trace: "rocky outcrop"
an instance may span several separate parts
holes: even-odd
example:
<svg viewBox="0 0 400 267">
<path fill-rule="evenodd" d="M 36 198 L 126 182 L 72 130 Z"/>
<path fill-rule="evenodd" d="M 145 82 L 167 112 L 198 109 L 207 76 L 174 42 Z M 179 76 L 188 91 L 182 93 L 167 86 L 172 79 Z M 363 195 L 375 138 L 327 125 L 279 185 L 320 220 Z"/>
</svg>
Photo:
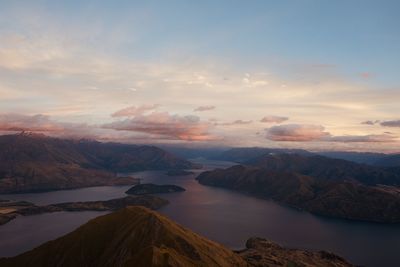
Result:
<svg viewBox="0 0 400 267">
<path fill-rule="evenodd" d="M 264 266 L 273 267 L 294 266 L 313 267 L 317 266 L 332 267 L 349 267 L 354 266 L 341 257 L 329 252 L 323 251 L 315 252 L 293 249 L 284 248 L 277 244 L 262 238 L 250 238 L 246 243 L 246 249 L 238 252 L 238 254 L 246 260 L 251 267 L 266 267 Z"/>
</svg>

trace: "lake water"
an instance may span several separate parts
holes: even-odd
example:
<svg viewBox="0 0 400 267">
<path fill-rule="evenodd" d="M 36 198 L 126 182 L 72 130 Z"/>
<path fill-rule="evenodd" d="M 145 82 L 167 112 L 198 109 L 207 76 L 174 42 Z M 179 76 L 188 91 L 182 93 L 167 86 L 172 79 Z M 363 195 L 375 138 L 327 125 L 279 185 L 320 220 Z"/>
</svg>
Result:
<svg viewBox="0 0 400 267">
<path fill-rule="evenodd" d="M 162 172 L 151 171 L 132 174 L 143 179 L 143 182 L 151 182 L 159 184 L 175 184 L 186 188 L 185 192 L 159 195 L 169 200 L 170 204 L 161 209 L 161 213 L 198 233 L 223 244 L 233 249 L 243 248 L 247 239 L 253 236 L 263 237 L 289 247 L 313 250 L 328 250 L 343 256 L 355 264 L 366 266 L 400 266 L 400 225 L 388 225 L 322 218 L 311 214 L 282 206 L 273 202 L 222 189 L 204 186 L 199 184 L 195 180 L 197 173 L 193 175 L 169 177 Z M 61 212 L 18 218 L 5 225 L 0 226 L 0 256 L 12 256 L 32 248 L 46 241 L 53 239 L 71 231 L 88 220 L 106 213 L 96 212 Z M 4 199 L 27 200 L 41 205 L 59 202 L 74 201 L 103 200 L 113 198 L 122 197 L 129 186 L 113 187 L 98 187 L 64 191 L 30 194 L 6 195 L 0 195 Z M 207 169 L 231 166 L 231 162 L 201 161 Z"/>
</svg>

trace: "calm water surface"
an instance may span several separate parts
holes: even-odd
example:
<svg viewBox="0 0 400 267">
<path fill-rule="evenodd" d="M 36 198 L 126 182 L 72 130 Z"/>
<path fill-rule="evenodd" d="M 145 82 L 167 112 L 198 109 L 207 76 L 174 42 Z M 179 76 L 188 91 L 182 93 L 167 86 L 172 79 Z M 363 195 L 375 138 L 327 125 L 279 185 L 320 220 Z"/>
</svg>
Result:
<svg viewBox="0 0 400 267">
<path fill-rule="evenodd" d="M 307 213 L 284 207 L 270 201 L 255 198 L 227 190 L 199 185 L 194 179 L 197 174 L 185 176 L 170 177 L 161 172 L 147 171 L 133 174 L 134 176 L 142 178 L 144 182 L 151 182 L 161 184 L 175 184 L 186 188 L 186 192 L 159 195 L 171 202 L 159 211 L 165 215 L 200 234 L 234 249 L 243 248 L 246 240 L 252 236 L 264 237 L 286 246 L 315 250 L 328 250 L 343 256 L 355 264 L 367 266 L 400 266 L 400 225 L 387 225 L 321 218 Z M 46 241 L 53 239 L 71 231 L 88 220 L 106 213 L 94 212 L 60 212 L 58 213 L 37 215 L 28 217 L 20 217 L 9 223 L 0 227 L 0 256 L 12 256 L 32 248 Z M 41 205 L 59 202 L 74 201 L 103 200 L 113 198 L 122 197 L 129 186 L 120 187 L 98 187 L 73 190 L 33 194 L 9 195 L 0 195 L 0 198 L 30 201 Z M 231 166 L 231 162 L 206 161 L 202 161 L 207 169 Z"/>
</svg>

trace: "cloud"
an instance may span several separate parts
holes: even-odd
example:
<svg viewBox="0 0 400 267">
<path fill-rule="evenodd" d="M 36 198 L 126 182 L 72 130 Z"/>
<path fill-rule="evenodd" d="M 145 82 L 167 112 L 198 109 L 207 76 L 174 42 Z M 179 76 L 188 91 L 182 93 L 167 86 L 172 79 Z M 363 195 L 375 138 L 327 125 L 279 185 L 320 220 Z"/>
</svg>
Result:
<svg viewBox="0 0 400 267">
<path fill-rule="evenodd" d="M 248 121 L 240 120 L 236 120 L 231 123 L 232 124 L 237 124 L 241 125 L 246 124 L 251 124 L 252 122 L 252 120 L 246 120 Z"/>
<path fill-rule="evenodd" d="M 391 133 L 376 134 L 362 135 L 348 135 L 336 136 L 332 135 L 328 132 L 324 131 L 324 127 L 320 125 L 311 125 L 293 124 L 289 124 L 285 125 L 276 126 L 266 129 L 266 138 L 275 141 L 300 141 L 305 142 L 310 141 L 331 142 L 354 143 L 360 142 L 361 143 L 383 143 L 396 142 L 399 137 Z"/>
<path fill-rule="evenodd" d="M 160 106 L 161 105 L 155 104 L 151 104 L 153 105 L 142 105 L 137 107 L 135 106 L 131 106 L 117 111 L 110 115 L 113 117 L 129 117 L 133 116 L 140 115 L 144 114 L 145 112 L 153 110 Z"/>
<path fill-rule="evenodd" d="M 49 116 L 44 115 L 40 114 L 32 115 L 24 115 L 12 113 L 8 113 L 4 114 L 0 114 L 0 131 L 29 131 L 52 132 L 60 132 L 64 130 L 64 126 L 59 123 L 52 121 Z"/>
<path fill-rule="evenodd" d="M 153 112 L 147 115 L 141 114 L 135 116 L 124 120 L 103 124 L 102 127 L 106 129 L 111 129 L 119 131 L 129 131 L 145 133 L 156 136 L 160 139 L 164 139 L 192 141 L 199 141 L 214 140 L 217 138 L 208 133 L 211 123 L 204 122 L 197 116 L 188 116 L 172 115 L 167 112 Z"/>
<path fill-rule="evenodd" d="M 374 121 L 368 120 L 366 121 L 361 122 L 361 124 L 368 125 L 373 125 L 376 123 Z"/>
<path fill-rule="evenodd" d="M 229 122 L 217 123 L 219 122 L 214 123 L 214 125 L 219 126 L 224 126 L 241 125 L 245 125 L 250 124 L 254 121 L 250 120 L 234 120 L 236 121 Z"/>
<path fill-rule="evenodd" d="M 50 116 L 39 114 L 33 115 L 11 114 L 0 114 L 0 134 L 6 134 L 24 131 L 29 132 L 43 133 L 50 136 L 56 137 L 77 139 L 86 138 L 105 141 L 134 142 L 138 141 L 148 143 L 150 139 L 151 141 L 160 140 L 209 141 L 220 140 L 222 139 L 208 133 L 208 131 L 212 124 L 200 121 L 200 118 L 196 116 L 187 116 L 171 115 L 167 112 L 154 112 L 148 115 L 140 114 L 120 121 L 116 121 L 102 125 L 91 125 L 83 123 L 76 123 L 60 122 L 52 120 Z"/>
<path fill-rule="evenodd" d="M 310 141 L 319 140 L 324 137 L 329 135 L 329 133 L 324 131 L 324 127 L 320 125 L 313 125 L 291 124 L 284 125 L 274 126 L 266 130 L 266 138 L 270 140 L 277 141 Z"/>
<path fill-rule="evenodd" d="M 18 70 L 29 68 L 36 64 L 47 64 L 59 60 L 64 60 L 67 56 L 61 45 L 57 45 L 54 41 L 41 37 L 42 38 L 33 38 L 30 36 L 19 34 L 5 34 L 0 37 L 0 66 L 7 69 Z"/>
<path fill-rule="evenodd" d="M 385 133 L 383 134 L 360 135 L 352 135 L 336 136 L 332 136 L 328 137 L 324 140 L 334 142 L 361 142 L 368 143 L 373 142 L 377 143 L 392 142 L 396 141 L 398 137 L 389 133 Z"/>
<path fill-rule="evenodd" d="M 25 131 L 28 132 L 43 133 L 47 135 L 57 137 L 79 139 L 83 138 L 98 139 L 100 140 L 104 134 L 110 135 L 93 125 L 89 125 L 85 123 L 75 123 L 54 121 L 50 116 L 40 114 L 32 115 L 28 115 L 13 113 L 0 114 L 0 134 L 7 134 Z"/>
<path fill-rule="evenodd" d="M 388 127 L 400 127 L 400 120 L 392 120 L 390 121 L 384 121 L 380 123 L 381 126 Z"/>
<path fill-rule="evenodd" d="M 207 105 L 205 106 L 200 106 L 194 109 L 195 113 L 197 111 L 199 112 L 213 110 L 217 107 L 211 105 Z"/>
<path fill-rule="evenodd" d="M 317 124 L 323 122 L 342 134 L 375 134 L 376 127 L 370 127 L 371 132 L 361 132 L 367 129 L 366 125 L 354 124 L 354 116 L 361 113 L 365 119 L 376 118 L 391 118 L 400 100 L 400 92 L 397 87 L 376 86 L 372 84 L 356 82 L 342 75 L 342 70 L 330 65 L 316 64 L 309 67 L 291 62 L 280 62 L 283 72 L 275 70 L 275 62 L 260 66 L 251 66 L 245 71 L 240 64 L 225 60 L 205 58 L 201 55 L 183 56 L 181 46 L 177 55 L 162 52 L 156 57 L 142 57 L 133 61 L 125 55 L 118 38 L 109 38 L 109 34 L 98 33 L 96 25 L 75 23 L 68 33 L 59 31 L 56 20 L 51 17 L 39 15 L 34 11 L 35 25 L 25 21 L 26 15 L 16 13 L 6 20 L 19 25 L 13 32 L 4 31 L 0 38 L 0 112 L 26 112 L 30 114 L 43 113 L 47 115 L 58 116 L 68 120 L 101 124 L 108 122 L 110 118 L 105 117 L 115 111 L 132 104 L 149 103 L 160 103 L 175 110 L 186 110 L 190 102 L 193 108 L 206 104 L 212 104 L 218 107 L 224 107 L 223 113 L 217 113 L 221 121 L 207 123 L 211 124 L 221 122 L 224 126 L 217 128 L 218 133 L 232 140 L 234 146 L 239 139 L 245 145 L 265 145 L 266 140 L 253 138 L 249 133 L 259 131 L 260 123 L 229 122 L 235 118 L 255 118 L 259 120 L 263 115 L 276 114 L 296 114 L 297 119 Z M 125 110 L 125 114 L 116 112 L 113 118 L 121 120 L 136 116 L 141 112 Z M 139 133 L 110 130 L 109 133 L 128 138 Z M 55 123 L 50 117 L 50 123 L 54 123 L 57 128 L 72 129 L 63 123 Z M 122 36 L 136 36 L 134 27 L 129 27 L 133 34 Z M 156 142 L 155 138 L 149 134 L 149 142 Z M 361 149 L 379 149 L 370 145 Z M 314 144 L 308 143 L 303 146 L 312 148 Z M 387 144 L 386 149 L 397 149 Z M 149 109 L 141 114 L 147 114 L 153 111 Z M 361 75 L 370 78 L 369 72 Z M 332 144 L 324 144 L 328 150 Z M 378 148 L 383 149 L 385 143 Z"/>
<path fill-rule="evenodd" d="M 380 123 L 380 121 L 379 120 L 371 121 L 373 120 L 369 120 L 361 122 L 361 124 L 368 125 L 374 125 Z"/>
<path fill-rule="evenodd" d="M 272 115 L 270 116 L 266 116 L 261 119 L 260 122 L 267 123 L 281 123 L 289 119 L 288 117 L 276 116 Z"/>
</svg>

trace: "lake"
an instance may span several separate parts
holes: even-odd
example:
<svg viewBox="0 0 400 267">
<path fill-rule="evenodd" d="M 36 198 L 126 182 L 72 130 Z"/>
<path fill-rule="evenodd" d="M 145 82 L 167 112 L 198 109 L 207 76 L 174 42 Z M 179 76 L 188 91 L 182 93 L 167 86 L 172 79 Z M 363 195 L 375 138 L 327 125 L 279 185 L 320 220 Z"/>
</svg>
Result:
<svg viewBox="0 0 400 267">
<path fill-rule="evenodd" d="M 223 189 L 204 186 L 197 183 L 195 179 L 196 174 L 204 170 L 196 170 L 194 175 L 178 176 L 166 176 L 165 172 L 155 171 L 138 172 L 131 175 L 142 178 L 143 183 L 150 182 L 161 184 L 175 184 L 186 188 L 186 192 L 158 195 L 163 198 L 168 199 L 171 203 L 159 211 L 168 217 L 200 234 L 234 249 L 243 248 L 247 239 L 253 236 L 264 237 L 287 247 L 300 248 L 312 250 L 326 250 L 339 254 L 355 264 L 366 266 L 397 266 L 400 262 L 400 225 L 389 225 L 324 218 L 290 208 L 282 206 L 272 201 L 260 199 Z M 21 216 L 7 224 L 0 227 L 0 256 L 12 256 L 32 248 L 46 241 L 53 239 L 71 231 L 88 220 L 106 212 L 60 212 L 26 217 Z M 26 200 L 41 205 L 60 202 L 73 201 L 103 200 L 121 197 L 130 186 L 113 186 L 111 187 L 98 187 L 42 193 L 10 195 L 0 195 L 4 199 Z M 230 166 L 234 163 L 228 162 L 199 160 L 196 162 L 203 163 L 206 169 Z"/>
</svg>

